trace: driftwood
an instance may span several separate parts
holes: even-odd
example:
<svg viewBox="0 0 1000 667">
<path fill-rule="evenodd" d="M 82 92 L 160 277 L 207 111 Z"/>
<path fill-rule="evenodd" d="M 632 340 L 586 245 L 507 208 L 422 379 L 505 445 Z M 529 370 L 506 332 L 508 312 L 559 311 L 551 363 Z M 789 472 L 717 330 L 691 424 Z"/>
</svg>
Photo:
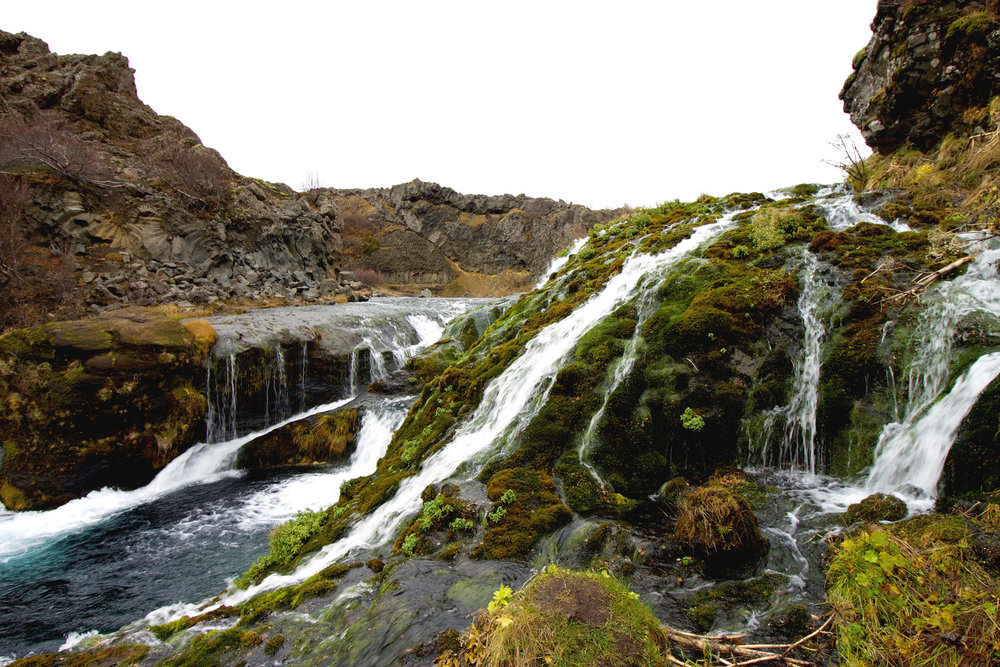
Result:
<svg viewBox="0 0 1000 667">
<path fill-rule="evenodd" d="M 803 644 L 824 632 L 833 619 L 832 614 L 821 626 L 811 633 L 790 644 L 739 644 L 744 635 L 730 635 L 710 636 L 693 634 L 664 626 L 663 631 L 676 647 L 696 652 L 701 656 L 710 656 L 715 664 L 732 667 L 762 664 L 804 666 L 816 665 L 816 661 L 809 661 L 788 657 L 794 649 L 813 650 Z M 688 666 L 693 663 L 671 656 L 671 665 Z"/>
<path fill-rule="evenodd" d="M 933 272 L 928 273 L 917 279 L 912 288 L 887 297 L 881 301 L 904 301 L 911 298 L 919 300 L 921 293 L 934 282 L 939 279 L 948 275 L 964 265 L 974 261 L 975 257 L 972 255 L 966 255 Z"/>
</svg>

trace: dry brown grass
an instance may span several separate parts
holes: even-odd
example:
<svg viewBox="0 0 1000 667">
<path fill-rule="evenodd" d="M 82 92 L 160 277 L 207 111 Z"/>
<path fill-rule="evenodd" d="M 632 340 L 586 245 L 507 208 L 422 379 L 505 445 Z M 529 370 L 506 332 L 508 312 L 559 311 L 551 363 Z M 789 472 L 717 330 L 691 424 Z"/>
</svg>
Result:
<svg viewBox="0 0 1000 667">
<path fill-rule="evenodd" d="M 199 349 L 204 356 L 212 347 L 218 338 L 218 334 L 212 325 L 207 320 L 199 318 L 200 319 L 186 320 L 181 323 L 194 337 Z"/>
</svg>

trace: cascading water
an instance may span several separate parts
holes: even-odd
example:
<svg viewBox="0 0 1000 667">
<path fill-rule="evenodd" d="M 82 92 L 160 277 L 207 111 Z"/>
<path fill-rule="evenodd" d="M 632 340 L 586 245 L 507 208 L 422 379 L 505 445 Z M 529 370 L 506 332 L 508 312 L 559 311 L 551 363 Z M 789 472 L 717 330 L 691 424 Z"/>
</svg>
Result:
<svg viewBox="0 0 1000 667">
<path fill-rule="evenodd" d="M 588 459 L 589 455 L 595 444 L 598 429 L 605 413 L 609 400 L 624 380 L 630 375 L 641 348 L 643 326 L 656 309 L 655 289 L 647 285 L 642 291 L 637 301 L 637 319 L 635 329 L 624 349 L 621 357 L 614 363 L 610 379 L 605 382 L 601 406 L 592 416 L 577 448 L 578 459 L 602 488 L 606 488 L 606 483 Z"/>
<path fill-rule="evenodd" d="M 240 437 L 224 437 L 236 430 L 237 356 L 223 353 L 220 365 L 209 371 L 209 380 L 227 389 L 211 397 L 215 410 L 211 429 L 225 440 L 195 445 L 169 464 L 147 486 L 131 491 L 103 489 L 46 512 L 0 513 L 0 653 L 57 649 L 67 633 L 96 628 L 107 632 L 149 611 L 149 607 L 203 596 L 243 570 L 267 547 L 267 531 L 304 508 L 323 508 L 337 501 L 341 481 L 371 473 L 414 397 L 366 401 L 354 453 L 349 465 L 313 473 L 274 472 L 250 477 L 230 468 L 238 450 L 245 444 L 298 419 L 336 409 L 353 400 L 349 395 Z M 367 319 L 374 324 L 397 312 L 398 336 L 382 339 L 396 358 L 396 346 L 408 357 L 439 336 L 445 320 L 483 300 L 421 300 L 417 313 L 405 312 L 407 305 L 374 306 L 370 317 L 361 303 L 354 311 L 359 328 Z M 275 373 L 266 410 L 274 417 L 281 402 L 280 384 L 291 387 L 293 380 Z M 43 582 L 63 582 L 54 588 Z"/>
<path fill-rule="evenodd" d="M 568 263 L 569 260 L 579 252 L 587 241 L 587 237 L 578 238 L 560 255 L 553 259 L 534 287 L 538 289 L 545 285 L 551 275 L 557 272 Z"/>
<path fill-rule="evenodd" d="M 952 373 L 954 336 L 959 320 L 973 312 L 984 312 L 1000 317 L 1000 292 L 997 288 L 997 263 L 1000 258 L 1000 245 L 994 241 L 981 252 L 965 273 L 928 291 L 915 337 L 916 352 L 909 366 L 907 403 L 902 421 L 889 424 L 884 428 L 875 451 L 875 457 L 865 485 L 870 491 L 901 492 L 924 499 L 934 496 L 943 465 L 958 427 L 980 394 L 997 374 L 994 354 L 981 357 L 955 384 L 948 394 L 938 400 Z"/>
<path fill-rule="evenodd" d="M 690 237 L 660 255 L 630 255 L 619 274 L 611 278 L 601 291 L 564 318 L 544 328 L 526 344 L 523 353 L 485 388 L 481 402 L 473 414 L 460 425 L 451 442 L 424 462 L 419 473 L 402 481 L 395 495 L 355 524 L 346 536 L 324 548 L 294 571 L 286 575 L 272 574 L 259 584 L 243 590 L 229 590 L 216 605 L 238 604 L 264 591 L 301 582 L 351 552 L 381 544 L 391 537 L 405 518 L 420 506 L 422 490 L 455 474 L 461 465 L 480 456 L 529 422 L 540 406 L 559 369 L 582 335 L 633 296 L 647 274 L 662 275 L 678 260 L 731 226 L 731 214 L 716 222 L 698 227 Z M 191 612 L 194 606 L 155 611 L 149 618 L 160 623 L 166 610 L 168 618 Z"/>
<path fill-rule="evenodd" d="M 822 345 L 825 329 L 819 313 L 832 304 L 836 296 L 820 277 L 818 260 L 814 254 L 804 249 L 799 274 L 801 285 L 797 307 L 803 324 L 804 338 L 801 356 L 794 361 L 791 399 L 787 405 L 773 409 L 766 416 L 761 438 L 762 459 L 769 464 L 799 468 L 810 474 L 815 474 L 817 467 L 816 425 Z M 780 441 L 775 453 L 769 451 L 776 427 L 781 427 Z"/>
</svg>

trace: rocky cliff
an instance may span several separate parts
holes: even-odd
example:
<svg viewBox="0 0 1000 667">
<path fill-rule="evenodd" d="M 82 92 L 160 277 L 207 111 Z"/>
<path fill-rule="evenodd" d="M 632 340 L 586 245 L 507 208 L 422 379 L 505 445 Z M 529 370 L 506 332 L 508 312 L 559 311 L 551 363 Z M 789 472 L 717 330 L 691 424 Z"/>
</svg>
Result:
<svg viewBox="0 0 1000 667">
<path fill-rule="evenodd" d="M 907 142 L 923 151 L 935 145 L 948 133 L 958 131 L 966 134 L 988 125 L 984 107 L 1000 88 L 1000 24 L 997 20 L 997 3 L 979 0 L 880 0 L 872 25 L 873 39 L 854 58 L 854 72 L 845 83 L 840 95 L 846 111 L 872 148 L 882 153 L 892 152 Z"/>
<path fill-rule="evenodd" d="M 30 323 L 49 313 L 73 316 L 114 305 L 185 301 L 200 303 L 231 299 L 300 296 L 314 299 L 337 288 L 328 282 L 340 253 L 340 224 L 334 204 L 322 193 L 297 194 L 289 188 L 243 177 L 232 171 L 218 153 L 203 146 L 195 133 L 175 119 L 158 115 L 139 100 L 127 59 L 119 54 L 61 56 L 50 52 L 45 43 L 25 34 L 0 33 L 0 177 L 4 203 L 0 222 L 5 230 L 0 260 L 6 310 L 2 325 Z"/>
<path fill-rule="evenodd" d="M 610 211 L 593 211 L 585 207 L 551 199 L 509 195 L 493 196 L 461 194 L 440 185 L 415 180 L 409 183 L 378 189 L 329 191 L 344 220 L 344 263 L 353 268 L 376 273 L 385 283 L 426 285 L 445 293 L 472 293 L 476 295 L 507 293 L 528 287 L 538 278 L 555 255 L 595 224 L 606 222 L 615 214 Z M 476 280 L 476 276 L 493 278 Z"/>
<path fill-rule="evenodd" d="M 410 292 L 429 287 L 448 294 L 507 294 L 531 285 L 554 254 L 610 214 L 547 199 L 508 196 L 464 196 L 442 186 L 417 181 L 385 189 L 344 191 L 317 188 L 300 194 L 286 186 L 241 176 L 179 120 L 157 114 L 138 98 L 132 70 L 122 54 L 56 55 L 39 38 L 0 31 L 0 252 L 0 328 L 30 325 L 47 318 L 76 317 L 113 307 L 171 302 L 202 304 L 221 302 L 310 302 L 364 298 L 369 292 L 355 276 Z M 340 269 L 358 269 L 358 276 L 340 275 Z"/>
</svg>

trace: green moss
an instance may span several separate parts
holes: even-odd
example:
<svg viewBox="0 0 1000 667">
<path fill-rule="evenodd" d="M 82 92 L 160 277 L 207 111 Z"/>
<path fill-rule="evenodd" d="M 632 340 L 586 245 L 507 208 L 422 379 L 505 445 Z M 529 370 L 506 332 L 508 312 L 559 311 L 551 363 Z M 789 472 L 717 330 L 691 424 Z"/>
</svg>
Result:
<svg viewBox="0 0 1000 667">
<path fill-rule="evenodd" d="M 238 587 L 243 588 L 258 583 L 272 571 L 290 566 L 304 551 L 305 546 L 327 521 L 327 514 L 323 512 L 302 511 L 294 518 L 272 530 L 269 537 L 270 551 L 255 562 L 246 573 L 240 576 L 235 582 Z"/>
<path fill-rule="evenodd" d="M 867 55 L 867 47 L 868 46 L 864 47 L 856 53 L 852 60 L 852 69 L 857 70 L 860 66 L 864 59 Z"/>
<path fill-rule="evenodd" d="M 487 522 L 484 528 L 483 542 L 472 552 L 473 557 L 491 559 L 506 559 L 524 556 L 539 538 L 569 521 L 572 514 L 555 492 L 555 484 L 552 478 L 543 472 L 524 468 L 511 468 L 496 472 L 490 479 L 487 488 L 488 496 L 496 502 L 493 511 L 504 509 L 505 513 L 501 520 Z M 509 489 L 514 491 L 517 499 L 506 505 L 501 505 L 500 498 Z"/>
<path fill-rule="evenodd" d="M 953 21 L 949 26 L 945 36 L 947 41 L 959 38 L 978 40 L 984 37 L 997 27 L 997 22 L 993 16 L 984 10 L 965 15 Z"/>
<path fill-rule="evenodd" d="M 232 607 L 224 606 L 217 609 L 193 617 L 185 616 L 165 624 L 153 625 L 149 627 L 149 631 L 160 641 L 166 641 L 178 632 L 185 630 L 199 623 L 223 618 L 227 618 L 239 614 L 239 610 Z"/>
<path fill-rule="evenodd" d="M 352 568 L 361 566 L 360 562 L 348 565 L 335 565 L 327 568 L 298 585 L 282 588 L 255 596 L 240 606 L 239 611 L 241 617 L 240 626 L 245 627 L 258 622 L 270 613 L 275 611 L 295 609 L 308 599 L 330 595 L 336 588 L 336 581 Z"/>
<path fill-rule="evenodd" d="M 120 644 L 114 646 L 78 651 L 72 653 L 46 654 L 35 655 L 13 661 L 9 663 L 11 667 L 103 667 L 107 665 L 115 665 L 121 667 L 128 667 L 139 664 L 143 661 L 150 651 L 150 646 L 142 644 Z"/>
<path fill-rule="evenodd" d="M 905 517 L 907 513 L 907 507 L 905 502 L 894 496 L 876 493 L 855 504 L 850 505 L 843 516 L 844 523 L 850 525 L 859 521 L 870 522 L 897 521 Z"/>
<path fill-rule="evenodd" d="M 608 574 L 576 572 L 550 567 L 519 592 L 505 595 L 497 594 L 487 613 L 480 617 L 461 642 L 466 647 L 474 647 L 482 664 L 521 664 L 520 656 L 535 655 L 538 663 L 558 667 L 585 665 L 637 664 L 652 665 L 668 664 L 669 644 L 658 622 L 647 607 L 638 601 L 638 595 Z M 463 652 L 448 651 L 440 657 L 463 664 L 472 657 Z"/>
</svg>

